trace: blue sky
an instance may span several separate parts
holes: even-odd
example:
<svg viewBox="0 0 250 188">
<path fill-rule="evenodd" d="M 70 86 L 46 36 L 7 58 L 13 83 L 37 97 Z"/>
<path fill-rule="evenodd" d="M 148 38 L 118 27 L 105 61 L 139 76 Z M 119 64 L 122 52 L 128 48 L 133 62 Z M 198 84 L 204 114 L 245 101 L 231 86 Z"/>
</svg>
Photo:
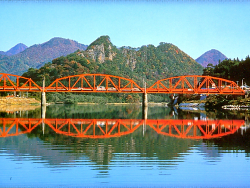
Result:
<svg viewBox="0 0 250 188">
<path fill-rule="evenodd" d="M 196 0 L 186 0 L 159 1 L 155 0 L 141 1 L 131 0 L 123 1 L 109 0 L 84 1 L 64 0 L 8 1 L 0 0 L 0 51 L 6 51 L 18 43 L 23 43 L 28 46 L 44 43 L 54 37 L 61 37 L 74 40 L 80 43 L 88 45 L 100 36 L 105 35 L 109 35 L 112 43 L 118 47 L 124 46 L 139 47 L 150 44 L 157 46 L 161 42 L 171 43 L 177 46 L 186 53 L 195 59 L 207 51 L 212 49 L 216 49 L 220 51 L 229 58 L 236 58 L 243 59 L 250 54 L 250 1 L 238 0 L 223 0 L 219 1 L 213 0 L 202 1 Z"/>
</svg>

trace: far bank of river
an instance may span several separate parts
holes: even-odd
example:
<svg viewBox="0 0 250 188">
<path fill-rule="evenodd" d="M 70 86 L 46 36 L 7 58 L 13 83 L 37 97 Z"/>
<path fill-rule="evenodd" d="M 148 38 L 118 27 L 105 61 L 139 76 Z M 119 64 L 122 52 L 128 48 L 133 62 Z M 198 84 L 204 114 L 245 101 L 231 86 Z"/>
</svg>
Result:
<svg viewBox="0 0 250 188">
<path fill-rule="evenodd" d="M 223 96 L 210 96 L 210 97 L 204 100 L 189 100 L 191 101 L 185 100 L 181 101 L 178 105 L 178 103 L 174 106 L 180 107 L 184 107 L 203 108 L 207 108 L 214 109 L 212 108 L 220 109 L 218 108 L 229 110 L 249 110 L 250 108 L 250 98 L 245 98 L 239 97 L 235 99 L 227 98 Z"/>
<path fill-rule="evenodd" d="M 216 96 L 212 96 L 204 100 L 192 100 L 188 101 L 184 100 L 174 106 L 178 107 L 199 108 L 220 108 L 228 110 L 249 110 L 250 108 L 250 98 L 240 98 L 234 99 L 234 100 Z M 41 105 L 40 101 L 37 100 L 33 98 L 17 97 L 0 97 L 0 111 L 6 111 L 27 110 L 31 110 L 40 106 Z M 153 102 L 148 102 L 148 106 L 171 106 L 171 105 L 165 102 L 160 103 L 162 102 L 157 103 Z M 105 103 L 105 105 L 143 105 L 140 103 Z M 79 102 L 76 104 L 83 105 L 97 105 L 100 103 L 84 102 Z M 51 104 L 55 104 L 53 102 L 52 103 L 48 103 L 47 105 Z"/>
</svg>

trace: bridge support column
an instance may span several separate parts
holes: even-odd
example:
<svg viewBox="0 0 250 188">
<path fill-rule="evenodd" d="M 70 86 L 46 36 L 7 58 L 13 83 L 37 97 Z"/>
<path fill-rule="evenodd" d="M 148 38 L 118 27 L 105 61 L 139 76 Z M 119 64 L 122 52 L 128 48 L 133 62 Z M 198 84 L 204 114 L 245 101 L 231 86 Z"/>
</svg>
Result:
<svg viewBox="0 0 250 188">
<path fill-rule="evenodd" d="M 146 89 L 146 82 L 144 82 L 144 90 L 142 102 L 142 111 L 143 117 L 142 118 L 146 120 L 147 118 L 148 105 L 148 101 Z"/>
<path fill-rule="evenodd" d="M 47 93 L 43 92 L 41 94 L 41 106 L 46 106 L 46 94 Z"/>
<path fill-rule="evenodd" d="M 142 110 L 142 119 L 144 119 L 143 126 L 143 137 L 146 131 L 147 120 L 148 106 L 144 106 Z"/>
<path fill-rule="evenodd" d="M 45 126 L 46 110 L 46 94 L 44 90 L 45 86 L 45 76 L 43 79 L 43 89 L 41 95 L 41 110 L 42 126 L 42 131 L 44 135 L 45 130 Z"/>
<path fill-rule="evenodd" d="M 148 104 L 147 93 L 143 93 L 143 101 L 142 102 L 143 106 L 142 104 L 143 108 L 148 107 Z"/>
<path fill-rule="evenodd" d="M 46 94 L 44 90 L 45 86 L 45 76 L 43 79 L 43 89 L 41 95 L 41 106 L 45 106 L 46 104 Z"/>
<path fill-rule="evenodd" d="M 46 111 L 46 105 L 42 105 L 41 107 L 41 111 L 42 125 L 42 131 L 44 135 L 45 129 L 45 125 Z"/>
<path fill-rule="evenodd" d="M 142 81 L 144 82 L 144 88 L 143 99 L 142 103 L 143 109 L 148 106 L 148 100 L 147 95 L 146 82 Z"/>
</svg>

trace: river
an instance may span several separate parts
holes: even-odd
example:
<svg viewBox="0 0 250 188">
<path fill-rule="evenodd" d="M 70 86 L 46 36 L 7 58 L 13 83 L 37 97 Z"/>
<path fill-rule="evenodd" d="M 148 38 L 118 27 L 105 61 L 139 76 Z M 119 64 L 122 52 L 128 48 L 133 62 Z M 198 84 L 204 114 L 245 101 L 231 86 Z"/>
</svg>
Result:
<svg viewBox="0 0 250 188">
<path fill-rule="evenodd" d="M 1 163 L 0 178 L 0 187 L 139 187 L 249 187 L 250 167 L 250 138 L 249 117 L 247 112 L 214 110 L 209 112 L 204 111 L 175 109 L 157 106 L 148 106 L 146 118 L 140 106 L 132 105 L 51 105 L 46 107 L 46 112 L 43 116 L 40 108 L 30 111 L 0 112 L 0 159 Z"/>
</svg>

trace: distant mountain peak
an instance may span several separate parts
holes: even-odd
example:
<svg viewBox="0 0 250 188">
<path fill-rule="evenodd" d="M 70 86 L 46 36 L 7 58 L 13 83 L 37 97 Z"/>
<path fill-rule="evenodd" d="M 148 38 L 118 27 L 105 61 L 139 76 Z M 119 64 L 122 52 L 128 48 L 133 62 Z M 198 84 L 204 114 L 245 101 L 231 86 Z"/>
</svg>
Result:
<svg viewBox="0 0 250 188">
<path fill-rule="evenodd" d="M 21 43 L 20 43 L 16 45 L 9 50 L 5 53 L 6 55 L 11 56 L 19 53 L 23 51 L 27 48 L 28 48 L 25 44 Z"/>
<path fill-rule="evenodd" d="M 222 60 L 227 59 L 227 57 L 219 51 L 215 49 L 212 49 L 206 52 L 196 59 L 196 63 L 197 62 L 203 66 L 203 67 L 207 67 L 208 64 L 213 64 L 214 66 L 218 64 L 220 60 L 221 61 L 224 61 Z"/>
<path fill-rule="evenodd" d="M 81 44 L 73 40 L 56 37 L 54 38 L 53 38 L 48 41 L 41 44 L 36 44 L 31 46 L 27 48 L 23 51 L 14 55 L 8 56 L 7 57 L 5 52 L 5 54 L 0 53 L 0 72 L 6 72 L 14 74 L 21 74 L 31 67 L 34 68 L 38 68 L 42 66 L 46 63 L 56 58 L 70 54 L 78 50 L 85 50 L 87 47 L 87 45 Z M 16 46 L 19 47 L 24 45 L 20 44 Z"/>
<path fill-rule="evenodd" d="M 43 47 L 47 47 L 51 48 L 55 46 L 59 46 L 64 45 L 62 46 L 67 45 L 65 46 L 70 45 L 75 46 L 80 48 L 81 50 L 82 46 L 80 43 L 79 43 L 70 39 L 66 39 L 59 37 L 55 37 L 46 42 L 40 45 Z"/>
</svg>

